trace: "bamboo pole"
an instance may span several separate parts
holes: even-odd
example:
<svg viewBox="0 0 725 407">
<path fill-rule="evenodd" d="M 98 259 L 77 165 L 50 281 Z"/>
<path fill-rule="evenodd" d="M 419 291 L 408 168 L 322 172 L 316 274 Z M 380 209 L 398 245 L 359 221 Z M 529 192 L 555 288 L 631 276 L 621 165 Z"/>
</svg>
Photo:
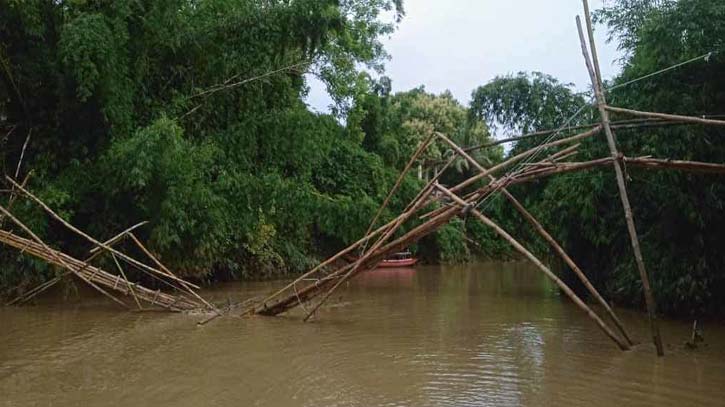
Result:
<svg viewBox="0 0 725 407">
<path fill-rule="evenodd" d="M 106 245 L 112 245 L 136 229 L 149 223 L 148 221 L 142 221 L 132 226 L 121 232 L 109 239 L 102 243 Z M 95 254 L 101 250 L 101 246 L 95 246 L 90 251 L 91 254 Z"/>
<path fill-rule="evenodd" d="M 652 112 L 648 112 L 605 105 L 605 109 L 612 112 L 620 113 L 643 117 L 654 118 L 670 121 L 684 122 L 698 124 L 723 126 L 725 125 L 725 121 L 721 120 L 716 120 L 697 117 Z"/>
<path fill-rule="evenodd" d="M 523 255 L 530 261 L 550 279 L 555 282 L 564 293 L 582 310 L 589 316 L 606 335 L 616 343 L 621 350 L 628 350 L 629 346 L 618 337 L 572 290 L 534 255 L 503 229 L 476 209 L 472 208 L 470 212 L 482 222 L 493 229 L 499 235 L 510 243 L 517 251 Z M 437 188 L 447 195 L 462 207 L 469 205 L 455 194 L 444 187 L 436 185 Z"/>
<path fill-rule="evenodd" d="M 638 158 L 622 157 L 623 162 L 631 166 L 638 166 L 653 169 L 657 169 L 661 168 L 668 169 L 675 169 L 693 172 L 719 174 L 725 173 L 725 165 L 721 164 L 677 160 L 646 158 Z"/>
<path fill-rule="evenodd" d="M 600 122 L 568 127 L 563 129 L 561 128 L 538 131 L 516 136 L 500 139 L 485 143 L 464 148 L 462 149 L 468 153 L 478 150 L 526 139 L 549 135 L 561 131 L 572 131 L 586 129 L 590 129 L 602 124 Z M 668 120 L 657 119 L 646 115 L 645 118 L 611 121 L 610 126 L 613 130 L 652 127 L 662 127 L 674 125 L 697 124 L 720 124 L 718 123 L 707 123 L 676 120 L 672 119 Z M 724 115 L 704 115 L 696 119 L 707 119 L 715 117 L 721 117 Z M 425 165 L 436 164 L 440 161 L 427 161 Z M 622 113 L 632 113 L 623 109 Z M 643 116 L 648 112 L 641 112 Z M 611 109 L 611 106 L 606 107 Z"/>
<path fill-rule="evenodd" d="M 583 54 L 590 76 L 597 101 L 597 106 L 601 116 L 603 126 L 611 154 L 614 159 L 614 166 L 617 183 L 632 247 L 642 283 L 650 324 L 651 332 L 658 356 L 664 356 L 663 345 L 656 318 L 656 304 L 650 286 L 649 278 L 644 262 L 629 200 L 622 168 L 617 158 L 619 154 L 613 133 L 610 127 L 608 111 L 606 109 L 606 99 L 604 94 L 601 75 L 589 9 L 588 0 L 582 0 L 584 8 L 592 60 L 590 63 L 581 23 L 578 17 L 576 21 Z"/>
<path fill-rule="evenodd" d="M 608 304 L 592 284 L 584 273 L 573 260 L 564 250 L 559 243 L 555 240 L 535 217 L 504 187 L 500 189 L 504 196 L 524 218 L 574 272 L 590 293 L 605 310 L 627 342 L 627 350 L 633 343 L 623 324 Z M 442 139 L 481 173 L 486 172 L 486 169 L 445 135 L 439 133 L 438 137 Z M 488 176 L 491 182 L 495 182 L 496 178 L 489 174 Z"/>
<path fill-rule="evenodd" d="M 15 202 L 17 197 L 13 186 L 10 190 L 10 196 L 8 199 L 7 210 L 12 212 L 12 208 Z M 26 175 L 21 184 L 24 188 L 33 173 L 32 169 Z M 2 227 L 4 223 L 4 215 L 0 215 L 0 227 Z"/>
</svg>

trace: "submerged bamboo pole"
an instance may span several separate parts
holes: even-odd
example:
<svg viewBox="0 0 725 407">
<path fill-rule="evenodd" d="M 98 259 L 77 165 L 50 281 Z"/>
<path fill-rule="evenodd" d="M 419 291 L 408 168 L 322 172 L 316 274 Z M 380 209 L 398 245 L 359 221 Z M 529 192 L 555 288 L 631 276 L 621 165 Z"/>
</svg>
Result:
<svg viewBox="0 0 725 407">
<path fill-rule="evenodd" d="M 530 261 L 550 279 L 582 310 L 586 313 L 607 336 L 614 341 L 621 350 L 629 350 L 629 345 L 621 340 L 597 315 L 560 279 L 534 255 L 503 229 L 476 209 L 472 208 L 470 212 L 483 223 L 490 227 L 500 236 L 510 243 L 517 251 L 523 255 Z M 447 195 L 463 208 L 469 204 L 449 190 L 442 186 L 436 185 L 438 189 Z"/>
<path fill-rule="evenodd" d="M 605 310 L 618 329 L 626 340 L 628 349 L 633 343 L 624 325 L 598 291 L 591 283 L 584 273 L 562 247 L 548 232 L 536 218 L 503 186 L 500 190 L 503 195 L 536 231 L 552 248 L 559 256 L 574 272 L 590 293 Z M 472 165 L 481 173 L 485 173 L 486 169 L 451 140 L 439 132 L 438 136 L 448 144 L 460 155 Z M 496 178 L 489 174 L 488 176 L 491 182 L 495 182 Z"/>
<path fill-rule="evenodd" d="M 128 289 L 132 295 L 135 302 L 139 310 L 144 310 L 133 288 L 115 255 L 111 254 L 114 263 L 124 280 L 126 284 Z"/>
<path fill-rule="evenodd" d="M 614 166 L 617 183 L 632 247 L 642 283 L 650 324 L 651 332 L 658 356 L 664 356 L 663 345 L 656 318 L 656 304 L 651 289 L 648 275 L 644 262 L 629 200 L 622 168 L 617 158 L 619 154 L 610 124 L 602 82 L 589 8 L 588 0 L 582 0 L 586 19 L 592 61 L 590 63 L 580 19 L 576 20 L 583 54 L 590 76 L 603 126 L 611 154 L 614 159 Z"/>
</svg>

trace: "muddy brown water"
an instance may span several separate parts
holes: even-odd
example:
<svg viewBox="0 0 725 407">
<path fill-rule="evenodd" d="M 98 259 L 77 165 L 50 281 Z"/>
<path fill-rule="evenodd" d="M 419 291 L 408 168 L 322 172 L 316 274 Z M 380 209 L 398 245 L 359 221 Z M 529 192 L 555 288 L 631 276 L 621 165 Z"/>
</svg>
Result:
<svg viewBox="0 0 725 407">
<path fill-rule="evenodd" d="M 419 267 L 415 269 L 377 270 L 360 276 L 312 323 L 301 323 L 300 313 L 278 318 L 222 318 L 200 328 L 194 324 L 200 317 L 173 314 L 121 312 L 99 298 L 68 304 L 45 300 L 31 307 L 0 307 L 0 406 L 462 406 L 721 406 L 725 405 L 725 327 L 711 322 L 704 327 L 705 346 L 693 351 L 682 346 L 690 334 L 690 324 L 684 321 L 661 321 L 668 356 L 658 359 L 649 343 L 646 320 L 641 313 L 618 311 L 636 338 L 644 343 L 629 352 L 620 352 L 577 308 L 560 296 L 555 287 L 524 263 L 490 263 L 451 267 Z M 218 301 L 228 297 L 238 299 L 267 292 L 281 286 L 281 282 L 229 284 L 205 293 Z"/>
</svg>

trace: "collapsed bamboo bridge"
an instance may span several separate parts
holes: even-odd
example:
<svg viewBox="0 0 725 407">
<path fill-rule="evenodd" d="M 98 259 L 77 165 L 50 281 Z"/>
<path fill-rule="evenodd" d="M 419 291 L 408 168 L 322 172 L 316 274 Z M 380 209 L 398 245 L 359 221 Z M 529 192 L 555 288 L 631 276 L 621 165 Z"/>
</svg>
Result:
<svg viewBox="0 0 725 407">
<path fill-rule="evenodd" d="M 29 237 L 23 237 L 9 230 L 0 230 L 0 243 L 18 250 L 22 253 L 33 256 L 47 263 L 61 268 L 64 272 L 15 298 L 8 305 L 24 303 L 48 289 L 60 281 L 68 274 L 74 275 L 122 307 L 129 308 L 128 304 L 110 292 L 119 293 L 127 297 L 132 297 L 139 310 L 144 310 L 144 303 L 147 307 L 160 308 L 175 312 L 201 310 L 219 313 L 217 309 L 197 293 L 199 286 L 179 278 L 160 262 L 140 241 L 132 232 L 148 222 L 142 222 L 133 226 L 104 242 L 98 241 L 67 222 L 43 202 L 24 187 L 28 177 L 21 185 L 7 175 L 6 179 L 13 187 L 8 207 L 0 206 L 0 226 L 7 218 Z M 17 196 L 24 196 L 42 208 L 52 218 L 59 222 L 72 232 L 93 244 L 87 259 L 81 260 L 54 249 L 49 246 L 29 228 L 9 211 Z M 139 270 L 173 291 L 173 293 L 163 292 L 159 289 L 153 290 L 138 283 L 129 281 L 121 263 Z M 151 260 L 154 267 L 112 247 L 127 238 L 143 253 Z M 117 269 L 117 275 L 93 265 L 93 261 L 105 254 L 110 255 Z"/>
<path fill-rule="evenodd" d="M 430 234 L 457 217 L 473 217 L 489 227 L 542 272 L 622 350 L 629 350 L 635 342 L 618 316 L 589 280 L 586 274 L 538 220 L 508 191 L 508 187 L 556 175 L 600 167 L 613 167 L 629 237 L 643 289 L 653 343 L 659 356 L 665 354 L 657 322 L 657 313 L 646 267 L 641 253 L 635 221 L 629 201 L 623 166 L 717 174 L 725 174 L 725 164 L 643 157 L 629 157 L 619 152 L 613 130 L 671 124 L 725 126 L 724 120 L 641 111 L 611 106 L 607 103 L 596 50 L 587 0 L 583 0 L 587 37 L 578 16 L 576 20 L 584 60 L 590 77 L 600 118 L 599 122 L 582 128 L 583 132 L 558 139 L 554 138 L 566 127 L 513 138 L 506 141 L 539 136 L 550 136 L 537 146 L 508 158 L 488 169 L 468 154 L 473 150 L 498 144 L 461 148 L 444 134 L 431 133 L 416 149 L 378 210 L 362 238 L 262 300 L 256 300 L 241 310 L 243 315 L 276 316 L 299 306 L 305 310 L 304 322 L 309 320 L 341 285 L 362 272 L 374 268 L 381 260 Z M 6 177 L 13 190 L 8 207 L 0 206 L 0 225 L 7 218 L 28 236 L 23 237 L 10 230 L 0 230 L 0 242 L 65 270 L 65 274 L 73 274 L 119 304 L 128 307 L 127 303 L 113 294 L 132 297 L 139 309 L 145 304 L 173 311 L 207 310 L 215 318 L 223 312 L 197 294 L 198 286 L 179 278 L 160 262 L 132 233 L 140 223 L 103 242 L 98 241 L 68 223 L 24 187 L 25 183 Z M 514 237 L 482 212 L 480 204 L 500 193 L 575 274 L 602 310 L 603 316 L 598 314 L 544 263 Z M 9 211 L 17 195 L 28 198 L 77 235 L 94 245 L 88 258 L 81 260 L 51 248 Z M 380 217 L 404 179 L 427 149 L 440 142 L 452 155 L 399 215 L 384 225 L 378 226 Z M 573 161 L 583 140 L 594 138 L 604 133 L 610 156 L 582 162 Z M 437 182 L 457 160 L 465 160 L 478 173 L 449 189 Z M 128 280 L 121 263 L 141 271 L 170 288 L 173 293 L 150 289 Z M 113 247 L 127 238 L 151 261 L 149 265 Z M 61 275 L 16 298 L 12 303 L 24 303 L 59 281 Z M 117 267 L 117 273 L 107 272 L 91 263 L 101 255 L 109 255 Z M 634 116 L 638 119 L 612 124 L 609 113 Z M 359 256 L 354 262 L 339 267 L 345 256 L 354 253 Z M 404 234 L 397 233 L 412 220 L 418 223 Z"/>
</svg>

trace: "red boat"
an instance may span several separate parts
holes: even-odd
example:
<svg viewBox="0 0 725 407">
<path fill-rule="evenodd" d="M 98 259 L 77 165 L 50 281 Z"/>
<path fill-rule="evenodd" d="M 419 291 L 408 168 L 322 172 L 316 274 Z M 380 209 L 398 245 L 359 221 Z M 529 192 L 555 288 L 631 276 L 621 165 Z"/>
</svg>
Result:
<svg viewBox="0 0 725 407">
<path fill-rule="evenodd" d="M 417 263 L 418 259 L 413 257 L 411 251 L 402 251 L 394 254 L 378 263 L 376 267 L 379 268 L 390 268 L 411 267 Z M 349 255 L 345 256 L 348 261 L 353 262 L 357 261 L 358 257 Z"/>
<path fill-rule="evenodd" d="M 413 257 L 410 251 L 396 253 L 385 259 L 380 262 L 376 267 L 383 268 L 410 267 L 414 265 L 418 262 L 418 259 Z"/>
</svg>

